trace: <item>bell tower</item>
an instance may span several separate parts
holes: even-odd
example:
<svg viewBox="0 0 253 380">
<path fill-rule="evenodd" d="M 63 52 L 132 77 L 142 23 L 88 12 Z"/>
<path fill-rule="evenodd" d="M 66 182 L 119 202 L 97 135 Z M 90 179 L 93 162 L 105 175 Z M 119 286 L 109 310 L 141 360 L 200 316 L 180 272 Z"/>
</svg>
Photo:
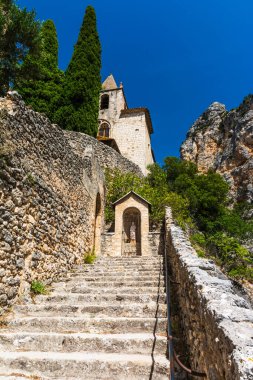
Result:
<svg viewBox="0 0 253 380">
<path fill-rule="evenodd" d="M 147 165 L 154 163 L 154 157 L 152 152 L 150 135 L 153 131 L 151 119 L 149 112 L 147 108 L 128 108 L 122 83 L 118 86 L 112 74 L 110 74 L 103 83 L 100 95 L 99 116 L 98 140 L 114 148 L 124 156 L 136 164 L 140 167 L 145 176 L 147 173 Z"/>
</svg>

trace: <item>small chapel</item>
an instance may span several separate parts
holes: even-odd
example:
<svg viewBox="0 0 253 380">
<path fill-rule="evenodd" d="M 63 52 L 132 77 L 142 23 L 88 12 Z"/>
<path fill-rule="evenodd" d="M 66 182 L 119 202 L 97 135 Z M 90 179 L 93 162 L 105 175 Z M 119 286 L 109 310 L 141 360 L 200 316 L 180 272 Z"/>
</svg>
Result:
<svg viewBox="0 0 253 380">
<path fill-rule="evenodd" d="M 100 97 L 99 123 L 97 139 L 102 142 L 118 151 L 122 155 L 139 166 L 145 176 L 147 173 L 147 166 L 154 163 L 155 159 L 151 144 L 151 135 L 153 131 L 152 123 L 150 114 L 148 108 L 128 108 L 126 99 L 122 83 L 118 86 L 112 74 L 103 82 Z"/>
</svg>

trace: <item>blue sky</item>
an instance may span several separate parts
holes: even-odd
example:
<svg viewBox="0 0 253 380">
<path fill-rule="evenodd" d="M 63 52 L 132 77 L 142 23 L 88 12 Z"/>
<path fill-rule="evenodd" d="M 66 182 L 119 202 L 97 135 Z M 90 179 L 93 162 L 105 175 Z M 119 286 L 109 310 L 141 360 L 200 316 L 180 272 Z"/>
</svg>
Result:
<svg viewBox="0 0 253 380">
<path fill-rule="evenodd" d="M 171 155 L 179 156 L 179 149 L 189 128 L 198 116 L 214 101 L 224 103 L 230 109 L 238 106 L 244 97 L 253 91 L 253 0 L 247 0 L 102 0 L 83 1 L 79 0 L 18 0 L 19 6 L 36 9 L 38 18 L 42 20 L 53 19 L 56 25 L 60 45 L 59 62 L 61 68 L 65 69 L 71 57 L 87 4 L 94 6 L 97 16 L 99 33 L 103 50 L 102 57 L 102 79 L 113 72 L 117 82 L 123 82 L 129 107 L 145 106 L 150 109 L 154 130 L 152 141 L 157 161 L 162 163 L 164 157 Z"/>
</svg>

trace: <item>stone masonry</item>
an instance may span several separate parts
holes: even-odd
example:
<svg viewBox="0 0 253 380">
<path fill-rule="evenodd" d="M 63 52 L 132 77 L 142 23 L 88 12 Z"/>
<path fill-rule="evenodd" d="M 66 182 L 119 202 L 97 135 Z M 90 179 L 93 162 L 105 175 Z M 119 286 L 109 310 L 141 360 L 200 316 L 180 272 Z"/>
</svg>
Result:
<svg viewBox="0 0 253 380">
<path fill-rule="evenodd" d="M 211 260 L 199 258 L 182 230 L 174 224 L 171 215 L 171 210 L 167 208 L 166 219 L 166 240 L 172 283 L 172 294 L 178 305 L 185 338 L 189 348 L 192 369 L 207 373 L 207 380 L 253 380 L 253 311 L 250 304 Z"/>
<path fill-rule="evenodd" d="M 122 155 L 139 166 L 143 174 L 147 175 L 147 166 L 154 163 L 154 158 L 151 145 L 151 134 L 153 133 L 153 129 L 150 114 L 147 108 L 128 108 L 124 92 L 123 86 L 118 87 L 112 75 L 111 75 L 103 82 L 100 98 L 100 103 L 99 120 L 100 126 L 106 124 L 108 127 L 108 138 L 115 140 Z M 103 107 L 103 102 L 102 100 L 105 95 L 108 99 L 108 107 Z"/>
<path fill-rule="evenodd" d="M 100 223 L 103 228 L 104 177 L 103 167 L 117 167 L 123 171 L 131 170 L 141 175 L 140 169 L 131 162 L 121 156 L 117 152 L 92 138 L 78 133 L 65 133 L 56 125 L 52 125 L 46 117 L 27 108 L 18 93 L 9 93 L 7 97 L 0 99 L 0 300 L 1 312 L 16 301 L 19 295 L 27 297 L 31 282 L 37 280 L 49 283 L 82 261 L 84 253 L 91 251 L 94 244 L 96 202 L 98 193 L 101 199 L 101 208 Z"/>
</svg>

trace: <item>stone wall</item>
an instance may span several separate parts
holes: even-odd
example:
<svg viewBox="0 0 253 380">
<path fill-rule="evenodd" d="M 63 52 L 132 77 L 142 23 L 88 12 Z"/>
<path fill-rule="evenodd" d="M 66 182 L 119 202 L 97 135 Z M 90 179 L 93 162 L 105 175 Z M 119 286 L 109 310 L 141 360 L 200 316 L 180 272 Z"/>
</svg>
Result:
<svg viewBox="0 0 253 380">
<path fill-rule="evenodd" d="M 198 258 L 188 239 L 180 228 L 173 223 L 170 209 L 166 211 L 166 241 L 172 284 L 172 294 L 178 305 L 181 322 L 185 339 L 189 348 L 192 369 L 206 372 L 208 380 L 253 380 L 253 311 L 249 303 L 239 292 L 232 283 L 214 264 L 212 260 Z"/>
<path fill-rule="evenodd" d="M 120 155 L 115 151 L 89 136 L 80 133 L 63 131 L 56 125 L 52 125 L 46 117 L 27 108 L 18 93 L 9 93 L 6 98 L 0 98 L 0 306 L 2 310 L 14 303 L 18 296 L 28 296 L 31 282 L 35 280 L 51 283 L 76 264 L 81 263 L 85 252 L 91 251 L 94 245 L 98 255 L 100 244 L 99 229 L 103 230 L 103 209 L 105 188 L 103 168 L 117 168 L 124 172 L 130 171 L 142 176 L 141 170 L 137 166 Z M 96 206 L 100 209 L 100 214 L 96 216 Z M 101 198 L 101 205 L 96 205 L 96 201 Z"/>
<path fill-rule="evenodd" d="M 126 173 L 131 172 L 136 174 L 140 176 L 144 176 L 143 175 L 140 168 L 135 164 L 127 159 L 117 152 L 112 148 L 98 141 L 93 137 L 75 132 L 69 131 L 65 131 L 64 133 L 70 144 L 75 153 L 80 156 L 83 156 L 84 152 L 92 156 L 96 159 L 100 166 L 104 168 L 114 169 L 117 168 Z"/>
<path fill-rule="evenodd" d="M 146 253 L 144 253 L 144 255 L 153 256 L 162 255 L 164 251 L 163 236 L 160 231 L 154 232 L 154 231 L 148 233 L 147 238 Z M 104 232 L 103 234 L 102 232 L 101 243 L 101 254 L 104 256 L 114 256 L 116 251 L 122 248 L 116 243 L 115 238 L 115 232 Z M 121 244 L 121 240 L 119 243 Z"/>
<path fill-rule="evenodd" d="M 124 117 L 120 117 L 114 130 L 114 137 L 122 154 L 123 155 L 137 164 L 141 169 L 144 175 L 147 175 L 147 166 L 153 163 L 153 158 L 151 152 L 151 144 L 150 137 L 147 126 L 145 113 L 136 111 L 134 114 L 124 115 Z"/>
<path fill-rule="evenodd" d="M 21 98 L 16 93 L 10 93 L 7 97 L 0 99 L 0 248 L 0 305 L 2 310 L 13 303 L 20 294 L 28 295 L 31 281 L 38 280 L 49 283 L 81 261 L 85 252 L 90 251 L 93 245 L 95 216 L 95 204 L 97 193 L 101 194 L 102 202 L 104 197 L 104 178 L 102 170 L 88 152 L 84 152 L 82 157 L 76 154 L 71 147 L 62 130 L 57 125 L 52 125 L 46 117 L 34 112 L 25 106 Z"/>
<path fill-rule="evenodd" d="M 161 255 L 165 254 L 164 253 L 164 240 L 163 236 L 164 232 L 162 231 L 150 231 L 148 235 L 148 241 L 149 249 L 151 253 L 152 256 Z"/>
</svg>

